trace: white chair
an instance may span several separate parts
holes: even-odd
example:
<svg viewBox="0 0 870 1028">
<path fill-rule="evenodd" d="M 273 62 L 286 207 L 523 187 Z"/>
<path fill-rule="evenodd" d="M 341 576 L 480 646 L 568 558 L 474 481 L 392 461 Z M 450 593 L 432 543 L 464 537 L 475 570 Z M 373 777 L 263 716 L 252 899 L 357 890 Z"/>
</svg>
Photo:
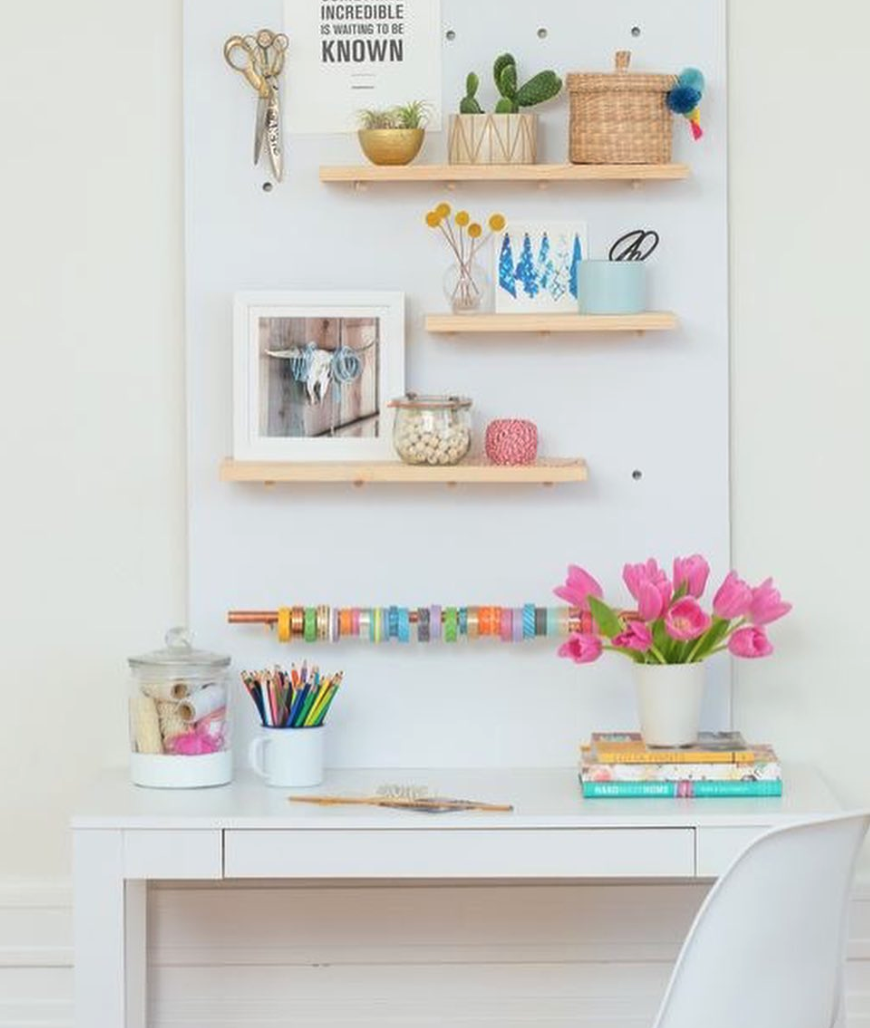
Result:
<svg viewBox="0 0 870 1028">
<path fill-rule="evenodd" d="M 857 858 L 870 822 L 870 813 L 860 813 L 801 823 L 771 831 L 753 842 L 711 889 L 686 938 L 653 1028 L 832 1028 L 839 1020 L 851 890 Z"/>
</svg>

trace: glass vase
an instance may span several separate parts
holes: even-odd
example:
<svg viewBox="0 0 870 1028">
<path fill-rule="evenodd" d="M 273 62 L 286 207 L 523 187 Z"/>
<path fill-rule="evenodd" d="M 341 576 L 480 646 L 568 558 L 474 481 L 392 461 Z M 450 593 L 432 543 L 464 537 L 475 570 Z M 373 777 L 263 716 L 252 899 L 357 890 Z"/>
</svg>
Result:
<svg viewBox="0 0 870 1028">
<path fill-rule="evenodd" d="M 475 262 L 469 263 L 456 261 L 448 269 L 444 278 L 444 292 L 453 314 L 472 314 L 490 310 L 492 285 L 490 278 L 481 266 Z"/>
</svg>

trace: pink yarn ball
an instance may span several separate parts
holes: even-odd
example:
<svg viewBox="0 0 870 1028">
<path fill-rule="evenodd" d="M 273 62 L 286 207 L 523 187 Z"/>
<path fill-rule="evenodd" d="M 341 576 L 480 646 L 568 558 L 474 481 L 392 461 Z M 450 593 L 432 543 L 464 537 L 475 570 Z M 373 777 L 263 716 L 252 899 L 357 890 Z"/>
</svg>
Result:
<svg viewBox="0 0 870 1028">
<path fill-rule="evenodd" d="M 487 427 L 485 446 L 487 456 L 492 463 L 502 465 L 521 465 L 533 463 L 537 459 L 538 441 L 538 428 L 532 421 L 514 419 L 492 421 Z"/>
</svg>

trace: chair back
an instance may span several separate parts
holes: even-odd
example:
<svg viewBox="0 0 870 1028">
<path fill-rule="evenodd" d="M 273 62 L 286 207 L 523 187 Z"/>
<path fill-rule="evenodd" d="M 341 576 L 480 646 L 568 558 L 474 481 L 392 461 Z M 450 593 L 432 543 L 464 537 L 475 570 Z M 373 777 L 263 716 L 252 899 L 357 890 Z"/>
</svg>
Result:
<svg viewBox="0 0 870 1028">
<path fill-rule="evenodd" d="M 770 1028 L 832 1028 L 838 1017 L 847 934 L 849 905 L 856 861 L 870 822 L 870 813 L 859 813 L 800 823 L 766 833 L 750 845 L 711 889 L 687 936 L 656 1019 L 655 1028 L 741 1028 L 749 1023 Z"/>
</svg>

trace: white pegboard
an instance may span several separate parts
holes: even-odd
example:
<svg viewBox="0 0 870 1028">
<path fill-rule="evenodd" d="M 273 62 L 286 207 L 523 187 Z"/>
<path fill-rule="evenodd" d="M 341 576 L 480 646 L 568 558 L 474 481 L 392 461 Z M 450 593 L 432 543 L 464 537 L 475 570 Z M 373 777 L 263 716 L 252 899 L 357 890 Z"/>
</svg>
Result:
<svg viewBox="0 0 870 1028">
<path fill-rule="evenodd" d="M 536 6 L 509 0 L 443 0 L 445 111 L 455 110 L 467 72 L 476 68 L 485 84 L 495 51 L 512 50 L 525 71 L 610 69 L 616 49 L 631 48 L 636 69 L 673 73 L 690 64 L 703 68 L 709 83 L 703 106 L 705 140 L 694 145 L 682 120 L 676 126 L 676 159 L 692 163 L 688 182 L 550 185 L 465 185 L 449 196 L 438 185 L 372 186 L 364 191 L 319 183 L 318 165 L 362 162 L 354 136 L 288 136 L 286 183 L 264 192 L 265 171 L 250 164 L 255 99 L 223 62 L 222 45 L 230 34 L 281 25 L 282 0 L 185 0 L 190 621 L 200 643 L 232 654 L 237 667 L 300 659 L 262 630 L 226 626 L 228 608 L 270 609 L 286 603 L 385 604 L 558 602 L 549 593 L 571 560 L 600 573 L 610 593 L 618 590 L 624 561 L 699 551 L 710 555 L 717 576 L 727 571 L 729 555 L 726 67 L 725 0 L 553 0 Z M 554 488 L 279 486 L 221 484 L 217 464 L 232 448 L 232 298 L 235 291 L 261 289 L 403 290 L 408 296 L 407 384 L 426 392 L 459 392 L 474 397 L 478 431 L 495 416 L 525 416 L 538 421 L 544 452 L 587 457 L 592 472 L 589 484 Z M 594 729 L 633 727 L 635 712 L 628 665 L 615 657 L 583 669 L 555 659 L 551 642 L 522 647 L 490 643 L 405 651 L 345 644 L 330 650 L 305 649 L 326 668 L 344 667 L 347 685 L 331 717 L 330 760 L 341 765 L 564 765 L 574 762 L 578 739 Z M 679 313 L 680 330 L 637 337 L 427 337 L 423 313 L 442 310 L 446 247 L 423 224 L 423 213 L 445 197 L 484 216 L 497 209 L 518 220 L 586 220 L 595 257 L 628 228 L 655 227 L 664 240 L 652 268 L 654 306 Z M 544 161 L 564 161 L 567 148 L 567 99 L 543 108 Z M 705 717 L 711 728 L 728 724 L 727 665 L 717 666 Z M 446 132 L 429 136 L 422 160 L 445 160 Z M 253 711 L 241 707 L 239 739 L 253 728 Z M 304 89 L 290 77 L 286 89 Z"/>
</svg>

